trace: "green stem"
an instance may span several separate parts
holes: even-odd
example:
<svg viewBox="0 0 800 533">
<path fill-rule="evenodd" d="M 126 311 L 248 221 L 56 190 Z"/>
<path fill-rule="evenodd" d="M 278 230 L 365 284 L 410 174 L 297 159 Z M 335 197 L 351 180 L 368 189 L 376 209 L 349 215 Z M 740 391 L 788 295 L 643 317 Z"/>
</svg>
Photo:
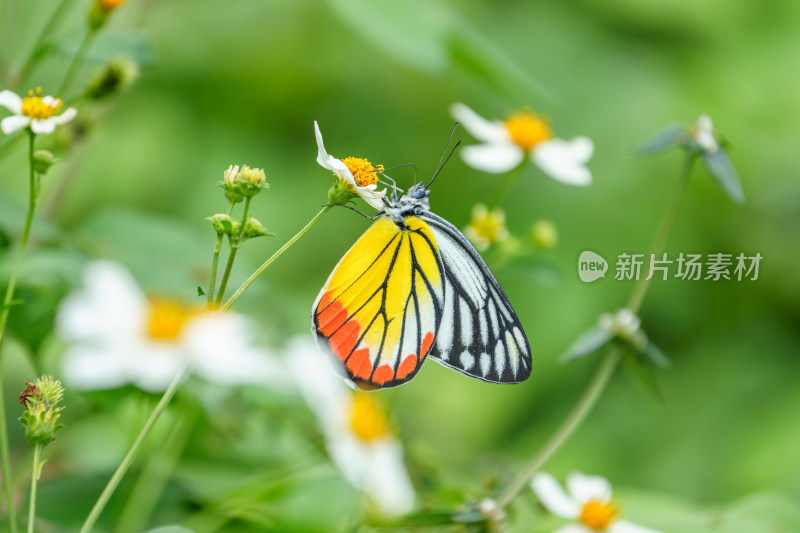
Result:
<svg viewBox="0 0 800 533">
<path fill-rule="evenodd" d="M 84 61 L 89 48 L 93 40 L 97 33 L 96 30 L 89 29 L 85 35 L 80 45 L 78 50 L 72 60 L 57 92 L 62 98 L 66 99 L 66 92 L 72 84 L 73 80 Z"/>
<path fill-rule="evenodd" d="M 271 264 L 287 251 L 315 225 L 333 206 L 329 205 L 323 207 L 306 225 L 258 268 L 236 291 L 226 302 L 220 309 L 225 310 L 230 309 L 235 302 L 255 281 Z"/>
<path fill-rule="evenodd" d="M 79 532 L 86 533 L 92 530 L 97 520 L 135 458 L 144 440 L 163 411 L 171 400 L 188 371 L 188 367 L 175 376 L 148 419 L 129 450 L 116 470 L 91 510 Z"/>
<path fill-rule="evenodd" d="M 659 227 L 650 247 L 652 257 L 656 257 L 662 254 L 673 225 L 683 197 L 694 160 L 696 156 L 692 153 L 687 153 L 682 171 L 677 181 L 670 204 L 664 214 Z M 651 280 L 645 278 L 638 281 L 629 298 L 626 307 L 631 310 L 634 314 L 638 314 L 645 297 L 649 289 Z"/>
<path fill-rule="evenodd" d="M 215 306 L 217 309 L 221 305 L 236 256 L 242 244 L 247 221 L 249 214 L 249 210 L 252 196 L 249 196 L 245 199 L 243 215 L 240 225 L 239 232 L 236 236 L 229 236 L 230 250 L 229 256 L 217 296 Z"/>
<path fill-rule="evenodd" d="M 567 417 L 544 446 L 496 500 L 500 508 L 506 507 L 527 484 L 531 478 L 560 448 L 580 426 L 601 396 L 621 358 L 622 354 L 618 347 L 611 346 L 578 402 Z M 677 183 L 673 198 L 668 206 L 653 242 L 652 253 L 657 255 L 662 253 L 665 246 L 684 193 L 694 158 L 694 154 L 689 154 Z M 628 300 L 627 306 L 633 313 L 638 313 L 649 288 L 649 279 L 637 284 Z"/>
<path fill-rule="evenodd" d="M 30 51 L 16 75 L 9 81 L 13 87 L 18 81 L 27 79 L 30 71 L 41 58 L 43 50 L 42 46 L 46 38 L 52 36 L 55 32 L 58 23 L 65 18 L 66 11 L 70 4 L 69 0 L 62 0 L 53 13 L 34 42 Z"/>
<path fill-rule="evenodd" d="M 209 309 L 213 307 L 215 287 L 221 245 L 224 234 L 220 233 L 217 237 L 215 244 L 211 270 L 210 280 L 209 284 L 207 305 Z M 226 215 L 230 216 L 234 205 L 234 203 L 230 201 Z"/>
<path fill-rule="evenodd" d="M 120 516 L 117 529 L 117 533 L 134 533 L 144 531 L 151 515 L 159 501 L 165 485 L 187 445 L 196 416 L 195 410 L 191 409 L 188 414 L 184 413 L 176 422 L 164 442 L 159 444 L 153 455 L 147 463 L 129 496 L 124 509 Z"/>
<path fill-rule="evenodd" d="M 2 464 L 4 489 L 6 496 L 7 514 L 11 533 L 16 533 L 17 529 L 10 464 L 9 444 L 5 416 L 4 399 L 2 389 L 2 383 L 0 383 L 0 460 Z M 29 130 L 29 203 L 24 228 L 18 245 L 17 256 L 18 261 L 26 250 L 36 205 L 38 189 L 36 179 L 33 157 L 35 142 L 35 134 Z M 3 306 L 0 312 L 0 355 L 10 309 L 14 296 L 18 274 L 18 268 L 16 264 L 11 272 L 3 301 Z"/>
<path fill-rule="evenodd" d="M 531 478 L 568 439 L 583 422 L 600 397 L 611 377 L 620 359 L 620 353 L 616 348 L 612 348 L 607 354 L 578 402 L 556 431 L 534 458 L 524 467 L 522 471 L 497 499 L 498 508 L 506 507 L 524 487 Z"/>
<path fill-rule="evenodd" d="M 516 168 L 506 173 L 505 177 L 495 193 L 491 201 L 489 202 L 488 207 L 492 208 L 500 205 L 511 190 L 522 172 L 522 164 Z"/>
<path fill-rule="evenodd" d="M 41 445 L 34 446 L 33 463 L 33 469 L 31 483 L 27 533 L 34 533 L 35 515 L 37 485 L 40 474 L 41 467 L 40 463 Z"/>
</svg>

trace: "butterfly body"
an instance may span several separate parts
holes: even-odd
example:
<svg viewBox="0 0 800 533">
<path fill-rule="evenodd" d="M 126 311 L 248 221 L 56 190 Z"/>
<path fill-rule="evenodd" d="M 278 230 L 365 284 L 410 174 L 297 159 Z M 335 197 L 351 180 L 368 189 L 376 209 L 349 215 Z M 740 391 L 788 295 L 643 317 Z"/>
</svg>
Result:
<svg viewBox="0 0 800 533">
<path fill-rule="evenodd" d="M 497 383 L 515 383 L 526 380 L 531 370 L 531 352 L 525 333 L 504 292 L 479 254 L 458 229 L 430 211 L 427 188 L 420 182 L 398 199 L 388 200 L 373 224 L 356 242 L 340 261 L 323 287 L 312 309 L 312 329 L 320 345 L 332 354 L 343 377 L 359 388 L 368 390 L 398 386 L 411 380 L 429 355 L 443 365 L 480 380 Z"/>
</svg>

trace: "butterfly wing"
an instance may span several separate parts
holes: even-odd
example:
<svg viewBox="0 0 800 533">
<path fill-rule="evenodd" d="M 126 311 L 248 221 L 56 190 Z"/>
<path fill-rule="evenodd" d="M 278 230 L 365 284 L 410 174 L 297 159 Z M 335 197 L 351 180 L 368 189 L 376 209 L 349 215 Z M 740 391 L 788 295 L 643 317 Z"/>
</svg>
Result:
<svg viewBox="0 0 800 533">
<path fill-rule="evenodd" d="M 432 212 L 427 211 L 420 214 L 420 218 L 427 222 L 435 237 L 445 272 L 445 300 L 443 317 L 431 354 L 438 362 L 464 374 L 484 381 L 496 383 L 517 383 L 526 380 L 530 375 L 532 363 L 530 345 L 518 318 L 501 287 L 481 256 L 464 235 L 453 225 Z"/>
<path fill-rule="evenodd" d="M 401 229 L 386 217 L 381 217 L 364 233 L 339 262 L 319 294 L 312 311 L 312 328 L 321 346 L 326 347 L 334 355 L 343 376 L 360 388 L 367 390 L 397 386 L 410 380 L 418 371 L 431 348 L 443 314 L 444 288 L 444 272 L 434 237 L 428 224 L 415 216 L 406 218 L 407 228 Z"/>
</svg>

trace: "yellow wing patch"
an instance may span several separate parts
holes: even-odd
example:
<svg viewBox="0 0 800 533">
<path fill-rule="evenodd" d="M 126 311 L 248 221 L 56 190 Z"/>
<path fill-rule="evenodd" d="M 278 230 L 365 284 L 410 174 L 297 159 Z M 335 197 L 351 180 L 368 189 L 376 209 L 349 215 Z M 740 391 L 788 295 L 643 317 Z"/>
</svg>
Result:
<svg viewBox="0 0 800 533">
<path fill-rule="evenodd" d="M 430 228 L 425 221 L 415 217 L 405 218 L 406 227 L 401 229 L 389 219 L 381 217 L 362 235 L 340 261 L 320 293 L 313 309 L 312 322 L 317 335 L 342 364 L 350 379 L 361 388 L 370 389 L 396 386 L 409 380 L 415 375 L 430 350 L 441 320 L 444 292 L 442 267 L 437 246 Z"/>
</svg>

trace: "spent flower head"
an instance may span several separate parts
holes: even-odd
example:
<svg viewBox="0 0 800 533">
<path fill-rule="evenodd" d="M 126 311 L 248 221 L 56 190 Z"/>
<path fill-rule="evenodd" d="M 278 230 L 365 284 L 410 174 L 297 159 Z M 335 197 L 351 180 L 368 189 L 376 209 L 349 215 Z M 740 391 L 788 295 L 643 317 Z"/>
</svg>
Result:
<svg viewBox="0 0 800 533">
<path fill-rule="evenodd" d="M 605 478 L 598 476 L 586 476 L 579 472 L 572 472 L 567 479 L 567 490 L 566 492 L 550 474 L 539 472 L 534 475 L 531 482 L 531 487 L 542 505 L 553 514 L 572 521 L 573 522 L 559 529 L 556 533 L 594 533 L 598 532 L 617 533 L 659 533 L 656 531 L 619 518 L 619 510 L 612 498 L 613 494 L 610 483 Z"/>
<path fill-rule="evenodd" d="M 333 186 L 329 189 L 329 203 L 344 205 L 356 197 L 360 197 L 373 208 L 381 210 L 384 206 L 383 199 L 386 194 L 385 190 L 377 190 L 378 182 L 378 174 L 384 171 L 383 165 L 374 166 L 370 161 L 364 158 L 348 157 L 342 160 L 336 158 L 328 154 L 325 148 L 320 130 L 317 122 L 315 120 L 314 124 L 318 150 L 317 161 L 320 166 L 333 172 L 335 178 Z"/>
<path fill-rule="evenodd" d="M 505 212 L 501 207 L 496 207 L 490 210 L 483 204 L 477 204 L 473 206 L 471 219 L 468 225 L 464 229 L 464 234 L 473 244 L 480 251 L 484 251 L 493 245 L 503 243 L 509 239 L 509 233 L 505 223 Z"/>
<path fill-rule="evenodd" d="M 14 114 L 0 121 L 0 129 L 6 134 L 11 134 L 28 127 L 35 134 L 51 134 L 57 126 L 67 123 L 77 115 L 77 109 L 69 108 L 59 115 L 63 105 L 63 100 L 50 96 L 42 96 L 41 86 L 29 91 L 27 96 L 21 97 L 9 90 L 0 91 L 0 106 L 4 107 Z"/>
<path fill-rule="evenodd" d="M 546 120 L 541 116 L 528 111 L 522 111 L 511 114 L 506 121 L 488 121 L 463 104 L 455 102 L 450 109 L 452 116 L 461 123 L 467 131 L 485 144 L 466 146 L 461 151 L 462 158 L 469 166 L 489 173 L 504 173 L 516 167 L 527 157 L 544 172 L 556 180 L 573 185 L 587 185 L 591 183 L 591 173 L 586 166 L 593 153 L 594 147 L 592 141 L 586 137 L 577 137 L 569 141 L 556 138 Z"/>
<path fill-rule="evenodd" d="M 43 375 L 32 383 L 26 380 L 26 387 L 19 396 L 19 401 L 26 409 L 20 420 L 26 431 L 26 438 L 32 446 L 46 446 L 55 439 L 54 434 L 64 426 L 58 423 L 60 412 L 64 408 L 60 405 L 63 395 L 63 388 L 60 381 L 54 379 L 49 375 Z"/>
<path fill-rule="evenodd" d="M 127 56 L 121 55 L 109 59 L 91 78 L 86 86 L 85 95 L 89 100 L 100 100 L 123 91 L 126 89 L 135 81 L 139 74 L 139 68 L 136 62 Z"/>
</svg>

